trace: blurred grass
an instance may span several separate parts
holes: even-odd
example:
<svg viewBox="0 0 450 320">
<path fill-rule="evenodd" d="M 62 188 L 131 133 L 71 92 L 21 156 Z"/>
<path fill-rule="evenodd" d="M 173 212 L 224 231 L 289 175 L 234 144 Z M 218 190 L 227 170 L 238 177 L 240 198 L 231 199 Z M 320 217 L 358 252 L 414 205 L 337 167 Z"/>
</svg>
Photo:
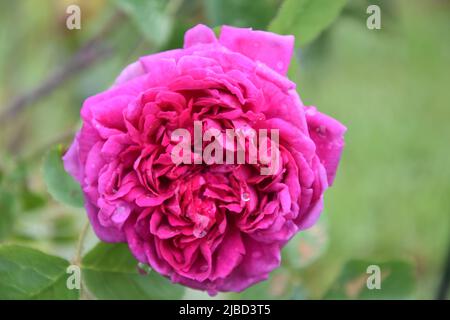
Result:
<svg viewBox="0 0 450 320">
<path fill-rule="evenodd" d="M 365 25 L 365 0 L 351 0 L 352 14 L 345 14 L 311 46 L 300 52 L 300 68 L 297 76 L 298 90 L 305 104 L 312 104 L 343 122 L 348 128 L 342 163 L 334 186 L 326 192 L 326 212 L 329 222 L 329 244 L 326 252 L 318 261 L 301 272 L 302 280 L 312 297 L 321 297 L 347 260 L 357 258 L 373 261 L 403 258 L 415 264 L 418 281 L 418 298 L 433 298 L 449 241 L 450 217 L 450 150 L 449 146 L 450 56 L 450 5 L 448 1 L 415 1 L 397 0 L 390 2 L 390 12 L 385 14 L 382 7 L 382 30 L 368 30 Z M 16 96 L 38 85 L 57 66 L 61 65 L 96 31 L 113 11 L 106 1 L 78 1 L 82 8 L 82 31 L 69 31 L 64 28 L 66 2 L 52 1 L 2 1 L 0 8 L 0 111 Z M 77 126 L 79 108 L 84 98 L 109 86 L 114 78 L 124 66 L 141 55 L 157 50 L 151 44 L 141 41 L 136 29 L 126 21 L 108 40 L 117 47 L 114 55 L 67 82 L 21 115 L 0 128 L 0 174 L 8 174 L 17 159 L 27 157 L 28 170 L 26 180 L 31 190 L 44 194 L 40 168 L 42 155 L 38 151 L 69 130 Z M 70 258 L 73 246 L 54 244 L 51 239 L 61 235 L 46 235 L 55 223 L 53 218 L 76 217 L 67 234 L 79 229 L 85 219 L 80 211 L 64 208 L 49 200 L 47 207 L 37 209 L 29 215 L 19 215 L 15 230 L 20 231 L 16 239 L 48 247 Z M 180 10 L 188 15 L 173 28 L 179 33 L 173 35 L 167 46 L 178 46 L 181 39 L 179 32 L 196 23 L 228 22 L 223 15 L 207 21 L 202 11 L 191 12 L 183 6 Z M 263 19 L 249 20 L 264 26 L 268 18 L 264 14 Z M 51 226 L 38 228 L 39 221 L 44 224 L 49 221 Z M 29 238 L 22 234 L 30 227 Z"/>
<path fill-rule="evenodd" d="M 450 150 L 449 146 L 450 92 L 450 42 L 447 37 L 450 26 L 450 14 L 448 2 L 396 1 L 394 9 L 398 15 L 394 21 L 382 21 L 384 29 L 375 32 L 364 28 L 364 16 L 358 19 L 343 17 L 335 23 L 328 36 L 330 40 L 325 59 L 310 65 L 306 60 L 299 74 L 298 89 L 305 104 L 313 104 L 346 124 L 348 131 L 341 166 L 333 187 L 326 194 L 326 213 L 330 220 L 330 245 L 327 253 L 318 263 L 307 270 L 304 277 L 316 295 L 320 294 L 334 278 L 345 261 L 353 257 L 375 259 L 405 258 L 416 264 L 419 283 L 418 297 L 433 298 L 449 239 L 450 221 Z"/>
</svg>

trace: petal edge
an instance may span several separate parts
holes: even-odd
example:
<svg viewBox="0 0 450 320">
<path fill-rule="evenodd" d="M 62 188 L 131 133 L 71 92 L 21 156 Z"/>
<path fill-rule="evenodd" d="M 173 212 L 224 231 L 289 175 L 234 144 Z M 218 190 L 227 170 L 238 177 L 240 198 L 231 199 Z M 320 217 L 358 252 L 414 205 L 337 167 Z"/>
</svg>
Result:
<svg viewBox="0 0 450 320">
<path fill-rule="evenodd" d="M 290 35 L 279 35 L 274 33 L 263 31 L 255 31 L 250 28 L 238 28 L 224 25 L 222 27 L 219 42 L 230 50 L 238 52 L 256 61 L 259 61 L 267 65 L 282 75 L 286 75 L 294 49 L 294 36 Z"/>
</svg>

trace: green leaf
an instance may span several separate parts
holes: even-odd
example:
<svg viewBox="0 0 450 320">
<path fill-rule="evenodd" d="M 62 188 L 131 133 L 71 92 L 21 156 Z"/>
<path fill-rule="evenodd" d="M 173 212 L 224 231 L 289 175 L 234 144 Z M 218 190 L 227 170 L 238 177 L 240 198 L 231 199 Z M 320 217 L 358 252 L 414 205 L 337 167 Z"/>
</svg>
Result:
<svg viewBox="0 0 450 320">
<path fill-rule="evenodd" d="M 304 46 L 312 41 L 336 19 L 348 0 L 285 0 L 279 10 L 277 14 L 269 26 L 269 31 L 281 34 L 293 34 L 296 38 L 296 46 Z"/>
<path fill-rule="evenodd" d="M 268 0 L 260 0 L 256 1 L 252 0 L 204 0 L 204 4 L 206 8 L 207 15 L 209 20 L 213 26 L 220 26 L 225 24 L 240 27 L 251 27 L 255 29 L 265 29 L 276 11 L 278 5 L 278 1 Z"/>
<path fill-rule="evenodd" d="M 410 298 L 415 286 L 415 280 L 413 268 L 411 264 L 401 261 L 393 261 L 381 263 L 375 263 L 367 261 L 356 260 L 352 260 L 345 265 L 340 275 L 325 297 L 328 299 L 405 299 Z M 380 271 L 381 278 L 380 289 L 375 288 L 369 289 L 368 283 L 372 283 L 375 272 L 367 268 L 370 266 L 378 266 Z"/>
<path fill-rule="evenodd" d="M 62 160 L 62 147 L 58 146 L 50 150 L 45 157 L 43 167 L 43 176 L 49 192 L 55 200 L 59 201 L 66 204 L 77 207 L 83 207 L 83 195 L 80 187 L 78 183 L 65 171 Z"/>
<path fill-rule="evenodd" d="M 0 299 L 78 299 L 79 294 L 79 290 L 69 290 L 66 285 L 68 275 L 66 272 L 69 262 L 59 257 L 49 255 L 37 250 L 31 248 L 15 245 L 0 245 Z"/>
<path fill-rule="evenodd" d="M 162 46 L 169 38 L 172 29 L 173 19 L 167 9 L 167 1 L 163 0 L 114 0 L 114 4 L 128 16 L 146 39 L 152 44 L 158 47 Z"/>
<path fill-rule="evenodd" d="M 293 238 L 289 242 L 283 249 L 283 263 L 287 263 L 292 269 L 297 270 L 308 266 L 314 262 L 324 253 L 328 243 L 327 216 L 323 214 L 315 225 L 306 230 L 302 231 Z"/>
<path fill-rule="evenodd" d="M 0 189 L 0 241 L 6 238 L 10 235 L 13 228 L 14 222 L 14 203 L 15 199 L 12 194 L 5 190 Z"/>
<path fill-rule="evenodd" d="M 84 282 L 87 286 L 90 292 L 99 299 L 180 299 L 184 293 L 184 288 L 179 285 L 172 284 L 170 281 L 153 271 L 150 271 L 148 275 L 143 275 L 138 272 L 138 261 L 133 257 L 126 244 L 116 244 L 100 243 L 83 258 L 82 265 L 82 271 Z"/>
</svg>

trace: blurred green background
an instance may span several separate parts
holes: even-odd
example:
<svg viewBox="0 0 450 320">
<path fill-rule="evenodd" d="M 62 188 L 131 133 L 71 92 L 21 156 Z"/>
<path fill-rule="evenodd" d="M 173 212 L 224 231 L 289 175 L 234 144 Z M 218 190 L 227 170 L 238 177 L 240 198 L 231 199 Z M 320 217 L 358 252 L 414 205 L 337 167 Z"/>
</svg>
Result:
<svg viewBox="0 0 450 320">
<path fill-rule="evenodd" d="M 285 250 L 287 258 L 266 289 L 272 298 L 283 298 L 291 282 L 296 286 L 289 289 L 291 298 L 322 298 L 349 260 L 358 259 L 373 263 L 400 259 L 410 264 L 417 285 L 408 297 L 430 299 L 435 297 L 441 279 L 450 239 L 450 145 L 450 108 L 450 1 L 417 1 L 403 0 L 381 1 L 349 0 L 335 21 L 313 41 L 298 48 L 290 76 L 298 85 L 298 91 L 306 105 L 315 105 L 322 111 L 338 119 L 348 127 L 345 150 L 334 186 L 326 192 L 324 213 L 319 225 Z M 79 109 L 85 98 L 110 86 L 123 67 L 145 54 L 182 46 L 183 33 L 191 26 L 201 22 L 213 27 L 223 24 L 266 29 L 283 1 L 275 0 L 195 0 L 163 1 L 148 12 L 148 24 L 142 24 L 141 13 L 131 12 L 125 1 L 0 0 L 0 241 L 24 244 L 70 259 L 74 256 L 78 235 L 86 219 L 83 210 L 59 204 L 48 195 L 42 176 L 42 159 L 49 148 L 56 143 L 69 143 L 79 124 Z M 82 13 L 81 30 L 67 30 L 66 25 L 66 7 L 71 4 L 79 5 Z M 368 30 L 366 7 L 373 2 L 381 7 L 382 30 Z M 218 298 L 237 297 L 257 298 L 257 291 L 250 289 L 239 296 L 219 295 Z M 186 297 L 207 298 L 206 294 L 189 290 Z M 89 232 L 87 248 L 96 242 L 95 236 Z M 7 112 L 13 106 L 17 112 Z"/>
</svg>

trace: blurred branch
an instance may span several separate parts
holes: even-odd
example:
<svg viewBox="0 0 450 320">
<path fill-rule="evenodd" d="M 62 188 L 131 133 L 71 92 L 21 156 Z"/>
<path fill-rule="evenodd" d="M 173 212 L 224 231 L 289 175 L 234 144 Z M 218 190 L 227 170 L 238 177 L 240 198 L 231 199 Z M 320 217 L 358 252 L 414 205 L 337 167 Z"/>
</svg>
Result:
<svg viewBox="0 0 450 320">
<path fill-rule="evenodd" d="M 34 159 L 39 158 L 53 146 L 57 144 L 70 145 L 70 143 L 73 139 L 75 134 L 76 134 L 77 130 L 76 128 L 71 128 L 61 133 L 61 134 L 47 142 L 43 145 L 32 151 L 32 152 L 21 157 L 17 161 L 22 163 L 26 163 Z"/>
<path fill-rule="evenodd" d="M 61 85 L 70 78 L 84 70 L 93 64 L 101 58 L 111 54 L 112 49 L 104 44 L 104 37 L 109 33 L 117 26 L 119 21 L 123 18 L 122 12 L 116 12 L 94 37 L 88 41 L 85 45 L 80 48 L 68 62 L 52 74 L 36 88 L 19 96 L 15 99 L 6 107 L 5 111 L 0 114 L 0 124 L 5 122 L 18 114 L 26 108 L 52 92 L 53 90 Z"/>
</svg>

